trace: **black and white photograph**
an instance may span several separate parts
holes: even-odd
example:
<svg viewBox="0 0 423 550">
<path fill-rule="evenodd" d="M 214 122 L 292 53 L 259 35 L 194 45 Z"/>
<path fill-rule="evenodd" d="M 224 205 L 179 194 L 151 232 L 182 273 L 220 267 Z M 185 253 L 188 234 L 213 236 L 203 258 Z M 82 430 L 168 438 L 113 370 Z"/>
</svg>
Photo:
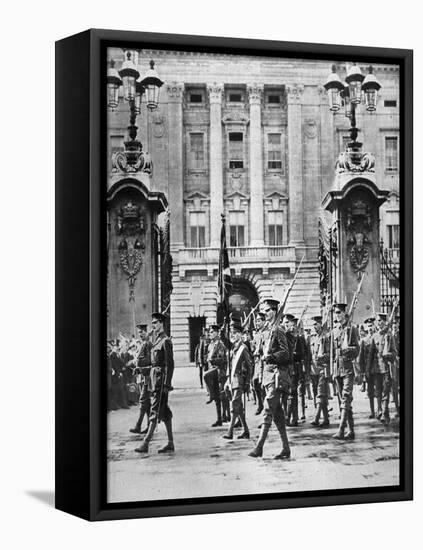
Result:
<svg viewBox="0 0 423 550">
<path fill-rule="evenodd" d="M 110 45 L 102 62 L 107 81 L 103 87 L 106 131 L 107 227 L 107 340 L 103 347 L 107 398 L 107 504 L 189 499 L 393 488 L 400 486 L 402 390 L 401 355 L 401 218 L 401 90 L 399 65 L 367 59 L 238 54 L 204 49 L 166 49 L 133 43 L 129 46 Z"/>
</svg>

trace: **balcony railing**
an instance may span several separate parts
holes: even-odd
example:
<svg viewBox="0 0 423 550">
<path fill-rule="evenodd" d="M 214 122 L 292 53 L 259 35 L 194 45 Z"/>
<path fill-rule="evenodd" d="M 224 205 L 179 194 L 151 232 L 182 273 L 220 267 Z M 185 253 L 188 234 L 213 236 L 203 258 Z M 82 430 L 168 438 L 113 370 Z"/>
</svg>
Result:
<svg viewBox="0 0 423 550">
<path fill-rule="evenodd" d="M 252 247 L 245 246 L 243 247 L 228 247 L 228 254 L 230 263 L 246 263 L 269 262 L 295 262 L 295 248 L 290 246 L 274 246 Z M 186 248 L 179 250 L 179 264 L 209 264 L 213 263 L 217 264 L 219 260 L 219 248 Z"/>
</svg>

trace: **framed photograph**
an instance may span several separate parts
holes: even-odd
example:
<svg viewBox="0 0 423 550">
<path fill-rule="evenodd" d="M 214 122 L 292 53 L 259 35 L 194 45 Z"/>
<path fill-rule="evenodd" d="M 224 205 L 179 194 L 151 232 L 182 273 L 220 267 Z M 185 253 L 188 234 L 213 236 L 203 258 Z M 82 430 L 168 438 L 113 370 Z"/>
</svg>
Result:
<svg viewBox="0 0 423 550">
<path fill-rule="evenodd" d="M 412 499 L 412 53 L 407 50 L 96 30 L 89 30 L 56 43 L 56 507 L 89 520 L 97 520 L 405 500 Z"/>
</svg>

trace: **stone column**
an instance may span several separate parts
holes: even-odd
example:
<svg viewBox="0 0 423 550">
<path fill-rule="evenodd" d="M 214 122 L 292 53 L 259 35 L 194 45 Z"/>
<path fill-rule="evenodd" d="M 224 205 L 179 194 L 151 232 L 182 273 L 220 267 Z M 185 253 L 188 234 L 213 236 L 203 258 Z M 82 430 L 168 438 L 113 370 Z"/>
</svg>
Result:
<svg viewBox="0 0 423 550">
<path fill-rule="evenodd" d="M 287 94 L 288 144 L 288 166 L 289 188 L 289 245 L 304 245 L 303 200 L 302 161 L 302 123 L 301 100 L 304 86 L 294 84 L 286 87 Z"/>
<path fill-rule="evenodd" d="M 210 210 L 210 247 L 219 249 L 220 243 L 221 219 L 221 215 L 224 211 L 223 198 L 223 155 L 222 132 L 222 99 L 223 85 L 214 83 L 208 86 L 210 109 Z"/>
<path fill-rule="evenodd" d="M 264 240 L 263 195 L 264 197 L 263 184 L 263 163 L 262 140 L 261 107 L 261 100 L 263 91 L 263 87 L 256 85 L 248 87 L 250 110 L 250 144 L 249 151 L 250 191 L 250 246 L 264 246 Z"/>
<path fill-rule="evenodd" d="M 168 103 L 169 147 L 169 185 L 168 192 L 171 226 L 170 239 L 171 237 L 171 250 L 176 251 L 180 248 L 184 248 L 184 227 L 183 194 L 183 121 L 182 104 L 184 84 L 175 82 L 167 85 Z"/>
</svg>

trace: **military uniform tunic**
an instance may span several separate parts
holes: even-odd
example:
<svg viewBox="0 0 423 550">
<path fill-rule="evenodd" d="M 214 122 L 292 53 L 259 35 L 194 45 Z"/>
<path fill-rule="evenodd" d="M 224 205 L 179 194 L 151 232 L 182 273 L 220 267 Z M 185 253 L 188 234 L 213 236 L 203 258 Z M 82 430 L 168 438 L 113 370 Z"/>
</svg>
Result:
<svg viewBox="0 0 423 550">
<path fill-rule="evenodd" d="M 349 326 L 345 322 L 343 325 L 339 324 L 333 328 L 332 332 L 333 352 L 333 376 L 337 386 L 338 394 L 341 399 L 340 408 L 348 410 L 352 409 L 353 393 L 353 387 L 355 374 L 354 363 L 359 351 L 359 339 L 357 327 L 354 325 Z"/>
<path fill-rule="evenodd" d="M 168 420 L 172 418 L 172 413 L 168 404 L 168 392 L 171 388 L 172 379 L 174 370 L 173 348 L 171 339 L 163 332 L 156 336 L 151 348 L 151 385 L 152 389 L 151 398 L 150 421 Z"/>
</svg>

